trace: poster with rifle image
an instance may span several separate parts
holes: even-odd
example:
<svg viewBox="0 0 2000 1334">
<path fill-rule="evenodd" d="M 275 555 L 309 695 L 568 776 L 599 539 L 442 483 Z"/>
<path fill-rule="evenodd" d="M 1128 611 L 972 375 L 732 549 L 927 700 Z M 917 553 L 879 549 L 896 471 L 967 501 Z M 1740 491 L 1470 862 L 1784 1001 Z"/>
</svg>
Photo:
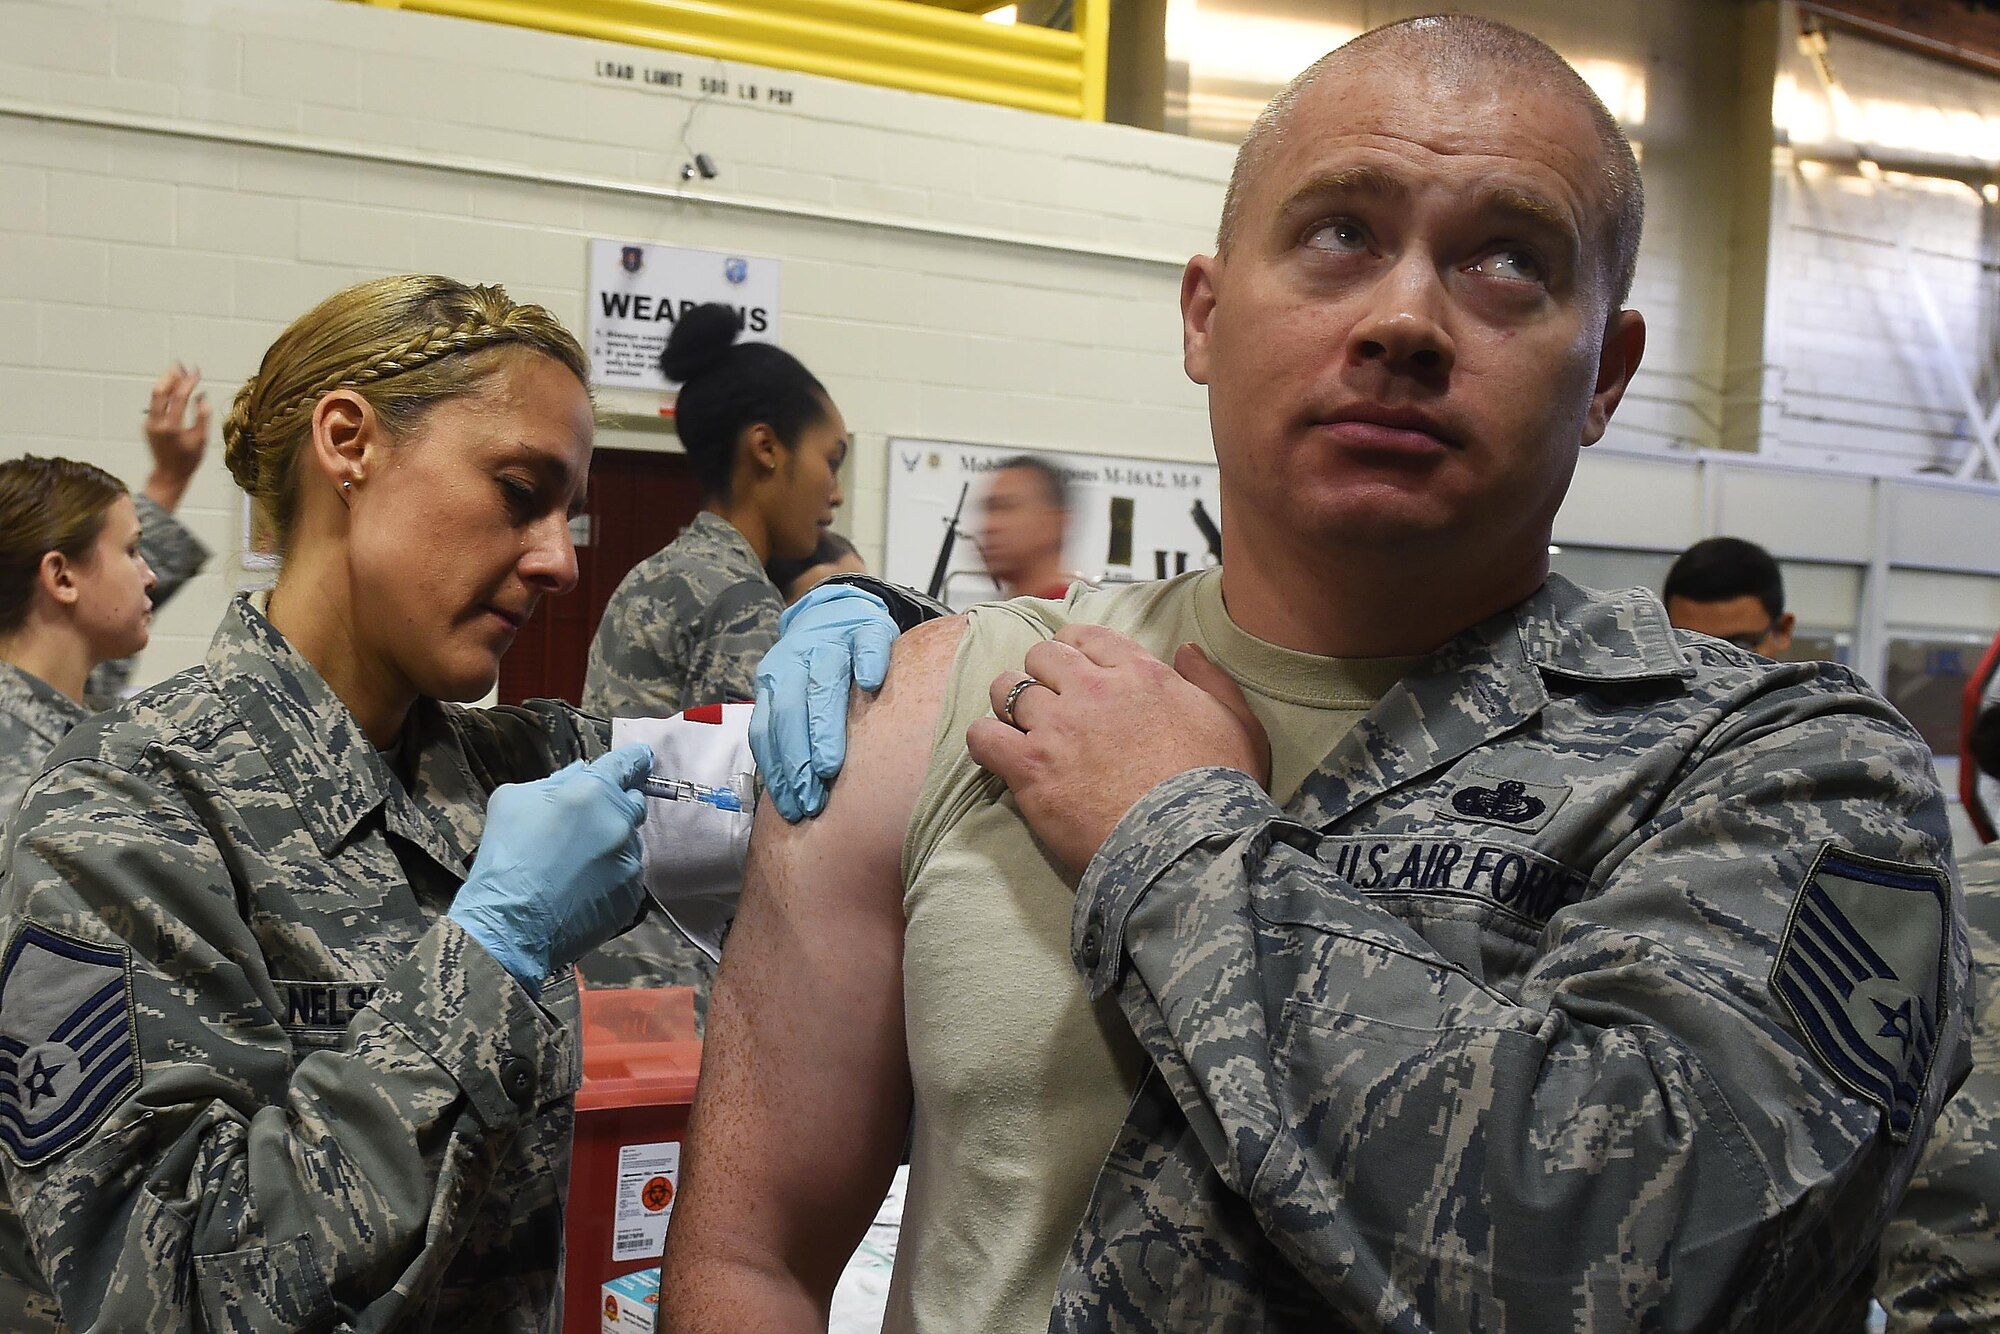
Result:
<svg viewBox="0 0 2000 1334">
<path fill-rule="evenodd" d="M 1158 579 L 1220 562 L 1218 470 L 1214 464 L 893 437 L 888 441 L 887 533 L 883 576 L 922 590 L 942 571 L 936 595 L 957 609 L 994 598 L 998 592 L 984 565 L 978 543 L 984 483 L 992 472 L 1025 453 L 1056 467 L 1069 487 L 1069 519 L 1063 559 L 1068 570 L 1095 583 Z"/>
</svg>

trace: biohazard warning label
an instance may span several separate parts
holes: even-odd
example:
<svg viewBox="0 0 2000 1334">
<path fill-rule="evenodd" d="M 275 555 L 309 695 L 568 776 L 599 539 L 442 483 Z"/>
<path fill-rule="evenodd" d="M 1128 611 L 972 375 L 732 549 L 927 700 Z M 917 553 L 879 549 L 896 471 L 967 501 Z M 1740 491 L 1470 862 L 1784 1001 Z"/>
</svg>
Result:
<svg viewBox="0 0 2000 1334">
<path fill-rule="evenodd" d="M 669 1220 L 677 1193 L 681 1145 L 677 1142 L 622 1145 L 619 1152 L 612 1253 L 613 1262 L 643 1259 L 657 1260 L 663 1249 Z"/>
</svg>

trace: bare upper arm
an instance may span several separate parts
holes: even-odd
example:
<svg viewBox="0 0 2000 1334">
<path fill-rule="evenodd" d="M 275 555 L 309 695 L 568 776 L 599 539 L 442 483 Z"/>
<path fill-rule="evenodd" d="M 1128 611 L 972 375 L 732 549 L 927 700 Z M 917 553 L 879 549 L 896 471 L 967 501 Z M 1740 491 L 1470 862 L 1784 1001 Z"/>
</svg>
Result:
<svg viewBox="0 0 2000 1334">
<path fill-rule="evenodd" d="M 931 757 L 933 732 L 964 621 L 955 617 L 921 627 L 899 640 L 884 689 L 873 699 L 858 699 L 850 721 L 848 760 L 822 815 L 792 827 L 762 802 L 754 826 L 740 910 L 728 941 L 711 1008 L 701 1079 L 690 1131 L 685 1190 L 670 1236 L 666 1281 L 684 1328 L 703 1328 L 702 1307 L 721 1317 L 744 1298 L 719 1286 L 730 1269 L 791 1277 L 822 1307 L 881 1199 L 905 1139 L 911 1098 L 902 1009 L 902 845 Z"/>
</svg>

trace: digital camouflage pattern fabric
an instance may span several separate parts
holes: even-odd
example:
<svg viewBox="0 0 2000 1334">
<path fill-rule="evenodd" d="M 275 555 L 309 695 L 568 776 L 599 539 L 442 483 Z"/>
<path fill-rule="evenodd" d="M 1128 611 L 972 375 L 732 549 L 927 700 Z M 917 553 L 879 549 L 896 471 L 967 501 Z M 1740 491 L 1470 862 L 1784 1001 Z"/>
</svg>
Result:
<svg viewBox="0 0 2000 1334">
<path fill-rule="evenodd" d="M 604 717 L 664 717 L 694 705 L 753 700 L 756 664 L 776 642 L 783 601 L 748 542 L 731 524 L 713 513 L 703 512 L 672 543 L 631 570 L 611 596 L 591 648 L 582 703 L 586 711 Z"/>
<path fill-rule="evenodd" d="M 137 659 L 128 658 L 101 664 L 86 684 L 87 709 L 30 674 L 0 662 L 0 828 L 13 812 L 27 786 L 56 745 L 94 709 L 115 705 Z M 142 495 L 133 496 L 141 520 L 140 549 L 158 578 L 152 597 L 156 606 L 162 605 L 207 562 L 208 549 L 157 503 Z"/>
<path fill-rule="evenodd" d="M 1162 783 L 1130 810 L 1080 880 L 1071 948 L 1093 996 L 1113 995 L 1153 1063 L 1104 1168 L 1058 1284 L 1052 1330 L 1699 1330 L 1852 1328 L 1865 1271 L 1945 1094 L 1966 1069 L 1966 936 L 1948 884 L 1947 820 L 1927 749 L 1911 728 L 1852 674 L 1828 663 L 1774 664 L 1713 640 L 1676 633 L 1650 593 L 1593 594 L 1553 577 L 1531 600 L 1466 632 L 1413 669 L 1280 808 L 1245 774 L 1205 768 Z M 1856 890 L 1839 924 L 1908 976 L 1817 970 L 1816 1024 L 1890 1066 L 1880 1105 L 1832 1071 L 1774 981 L 1806 968 L 1787 941 L 1798 903 L 1823 881 L 1826 850 L 1907 878 L 1889 915 Z M 1879 1038 L 1873 1000 L 1934 1010 L 1932 1049 L 1910 1027 Z"/>
<path fill-rule="evenodd" d="M 550 980 L 539 1004 L 444 914 L 475 853 L 490 791 L 604 752 L 608 727 L 557 704 L 485 710 L 420 702 L 406 730 L 396 777 L 322 679 L 244 599 L 227 612 L 204 663 L 74 731 L 30 790 L 9 845 L 0 898 L 0 1073 L 0 1169 L 71 1329 L 105 1331 L 320 1329 L 554 1331 L 559 1316 L 564 1190 L 580 1057 L 573 974 Z M 8 1312 L 0 1324 L 34 1329 L 38 1317 Z M 74 1059 L 97 1084 L 87 1089 L 65 1068 Z"/>
<path fill-rule="evenodd" d="M 588 985 L 608 988 L 684 986 L 694 988 L 698 1031 L 703 1031 L 717 964 L 672 926 L 663 913 L 654 912 L 625 934 L 607 943 L 578 966 Z M 835 576 L 826 583 L 856 587 L 879 598 L 903 631 L 951 612 L 947 605 L 918 592 L 862 573 Z M 744 678 L 751 686 L 730 685 L 724 693 L 734 697 L 741 688 L 746 699 L 753 695 L 755 671 L 767 647 L 748 657 Z M 776 623 L 773 619 L 773 644 L 776 640 Z"/>
<path fill-rule="evenodd" d="M 634 568 L 613 592 L 590 650 L 583 703 L 586 710 L 603 717 L 664 717 L 694 705 L 754 700 L 756 665 L 776 642 L 783 600 L 743 535 L 717 515 L 704 511 L 668 546 Z M 652 914 L 630 931 L 601 947 L 578 966 L 590 985 L 610 988 L 687 986 L 695 988 L 698 1019 L 704 1022 L 716 965 L 658 914 Z"/>
<path fill-rule="evenodd" d="M 1973 1069 L 1965 1084 L 1944 1107 L 1912 1184 L 1884 1237 L 1877 1297 L 1887 1312 L 1891 1334 L 1954 1331 L 2000 1331 L 2000 846 L 1989 846 L 1960 864 L 1973 968 Z"/>
<path fill-rule="evenodd" d="M 90 711 L 42 680 L 7 663 L 0 663 L 0 830 L 4 828 L 33 777 L 40 771 L 48 756 L 68 733 L 90 716 Z"/>
<path fill-rule="evenodd" d="M 34 676 L 7 664 L 0 664 L 0 832 L 6 828 L 25 791 L 57 745 L 95 709 L 115 705 L 137 660 L 129 658 L 101 664 L 86 683 L 86 708 Z M 141 526 L 140 547 L 157 578 L 152 601 L 161 606 L 206 564 L 209 550 L 167 511 L 142 493 L 133 495 Z M 28 1331 L 58 1328 L 54 1304 L 19 1275 L 34 1275 L 35 1267 L 17 1217 L 4 1197 L 0 1195 L 0 1316 L 9 1330 Z"/>
<path fill-rule="evenodd" d="M 158 580 L 151 596 L 156 609 L 166 604 L 184 584 L 203 569 L 211 553 L 207 547 L 173 515 L 143 493 L 134 492 L 133 498 L 140 522 L 140 550 Z M 137 660 L 133 657 L 105 662 L 92 672 L 86 684 L 85 701 L 94 711 L 115 706 L 126 689 Z"/>
</svg>

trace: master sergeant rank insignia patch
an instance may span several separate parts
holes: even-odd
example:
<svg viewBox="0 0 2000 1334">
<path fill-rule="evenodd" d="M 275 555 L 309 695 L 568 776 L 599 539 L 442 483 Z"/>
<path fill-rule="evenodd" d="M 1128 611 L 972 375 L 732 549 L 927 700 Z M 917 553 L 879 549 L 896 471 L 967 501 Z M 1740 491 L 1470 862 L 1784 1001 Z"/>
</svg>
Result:
<svg viewBox="0 0 2000 1334">
<path fill-rule="evenodd" d="M 1907 1142 L 1930 1075 L 1945 1003 L 1950 885 L 1941 871 L 1861 856 L 1828 843 L 1815 860 L 1796 897 L 1771 980 L 1820 1062 L 1842 1083 L 1883 1110 L 1893 1140 Z"/>
<path fill-rule="evenodd" d="M 129 956 L 123 950 L 94 946 L 30 923 L 17 933 L 0 965 L 0 1141 L 17 1162 L 29 1166 L 45 1160 L 87 1135 L 139 1081 L 139 1054 L 131 993 Z"/>
</svg>

